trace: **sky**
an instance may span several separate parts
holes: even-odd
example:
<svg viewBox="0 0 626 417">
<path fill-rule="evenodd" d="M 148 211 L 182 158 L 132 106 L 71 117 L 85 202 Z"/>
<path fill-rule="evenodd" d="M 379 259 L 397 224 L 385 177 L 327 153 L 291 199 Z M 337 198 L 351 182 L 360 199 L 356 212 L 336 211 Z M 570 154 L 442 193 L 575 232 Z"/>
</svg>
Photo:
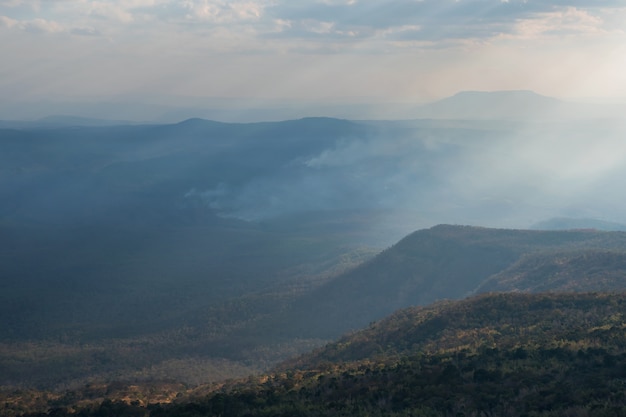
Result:
<svg viewBox="0 0 626 417">
<path fill-rule="evenodd" d="M 448 97 L 460 91 L 531 90 L 547 96 L 570 99 L 620 100 L 626 98 L 626 0 L 559 0 L 555 1 L 513 0 L 237 0 L 109 0 L 0 0 L 0 95 L 5 103 L 57 99 L 92 100 L 130 97 L 145 101 L 174 97 L 200 98 L 208 97 L 329 102 L 382 102 L 421 103 Z"/>
</svg>

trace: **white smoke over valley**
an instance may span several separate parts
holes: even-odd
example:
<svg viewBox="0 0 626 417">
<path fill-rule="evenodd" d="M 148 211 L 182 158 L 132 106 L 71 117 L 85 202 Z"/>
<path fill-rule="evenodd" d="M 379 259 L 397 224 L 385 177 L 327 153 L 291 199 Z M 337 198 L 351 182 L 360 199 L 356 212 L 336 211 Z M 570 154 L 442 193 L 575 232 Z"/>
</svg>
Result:
<svg viewBox="0 0 626 417">
<path fill-rule="evenodd" d="M 589 217 L 621 222 L 626 221 L 623 209 L 626 200 L 620 185 L 626 171 L 626 130 L 622 124 L 582 120 L 573 122 L 476 122 L 430 124 L 426 121 L 371 124 L 376 127 L 376 134 L 369 137 L 342 139 L 333 146 L 311 155 L 294 159 L 264 175 L 238 185 L 223 183 L 212 189 L 196 190 L 189 193 L 201 197 L 206 204 L 224 216 L 256 221 L 297 212 L 344 210 L 372 210 L 386 213 L 384 223 L 403 225 L 409 232 L 411 227 L 427 227 L 438 223 L 471 224 L 487 226 L 524 228 L 551 217 Z"/>
</svg>

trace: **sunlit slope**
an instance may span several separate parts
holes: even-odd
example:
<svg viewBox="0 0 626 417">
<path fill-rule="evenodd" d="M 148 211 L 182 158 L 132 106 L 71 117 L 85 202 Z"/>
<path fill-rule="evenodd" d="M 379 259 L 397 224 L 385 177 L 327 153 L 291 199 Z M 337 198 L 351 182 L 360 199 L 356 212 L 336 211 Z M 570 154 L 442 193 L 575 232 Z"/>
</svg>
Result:
<svg viewBox="0 0 626 417">
<path fill-rule="evenodd" d="M 517 347 L 534 345 L 546 348 L 575 348 L 579 343 L 595 347 L 606 343 L 605 349 L 615 349 L 620 343 L 607 341 L 622 330 L 626 312 L 626 293 L 622 291 L 610 293 L 523 294 L 519 293 L 485 294 L 458 301 L 446 300 L 426 306 L 402 309 L 368 326 L 364 329 L 343 337 L 337 341 L 315 351 L 281 365 L 283 369 L 291 366 L 303 369 L 317 369 L 327 363 L 357 362 L 364 360 L 376 360 L 395 359 L 403 356 L 444 352 L 475 352 L 479 349 L 512 349 Z"/>
<path fill-rule="evenodd" d="M 299 415 L 338 416 L 381 415 L 390 416 L 474 415 L 549 416 L 576 415 L 596 416 L 622 415 L 626 402 L 623 393 L 623 380 L 626 370 L 626 335 L 624 328 L 626 301 L 624 294 L 491 294 L 460 301 L 441 302 L 427 307 L 405 309 L 310 354 L 285 364 L 273 373 L 211 388 L 197 390 L 195 395 L 171 404 L 146 406 L 113 401 L 107 401 L 84 408 L 81 415 L 101 415 L 107 413 L 160 416 L 195 416 L 212 415 L 235 416 Z M 70 402 L 55 411 L 56 415 L 64 413 Z"/>
<path fill-rule="evenodd" d="M 626 289 L 626 252 L 619 250 L 604 250 L 593 249 L 589 250 L 575 250 L 560 252 L 537 253 L 524 255 L 508 268 L 484 281 L 475 292 L 535 292 L 574 291 L 578 292 L 587 291 L 618 291 Z"/>
<path fill-rule="evenodd" d="M 490 414 L 507 415 L 507 410 L 517 410 L 510 415 L 531 411 L 540 415 L 559 415 L 576 410 L 593 415 L 618 414 L 626 404 L 621 386 L 626 366 L 624 321 L 626 312 L 626 297 L 622 294 L 509 294 L 487 295 L 456 302 L 443 302 L 427 307 L 401 310 L 367 328 L 285 366 L 290 371 L 277 377 L 273 390 L 285 399 L 290 398 L 304 410 L 313 405 L 331 416 L 331 409 L 340 409 L 357 416 L 366 411 L 392 414 L 411 411 L 416 415 L 436 413 Z M 267 394 L 266 389 L 259 387 L 257 392 Z M 305 372 L 294 373 L 293 366 Z"/>
</svg>

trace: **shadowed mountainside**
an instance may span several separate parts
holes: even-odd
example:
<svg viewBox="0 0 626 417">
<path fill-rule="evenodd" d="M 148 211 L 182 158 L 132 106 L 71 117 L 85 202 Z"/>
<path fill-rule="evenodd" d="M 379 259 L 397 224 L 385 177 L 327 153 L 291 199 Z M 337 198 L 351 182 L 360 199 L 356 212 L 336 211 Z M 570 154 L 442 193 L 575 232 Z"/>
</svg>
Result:
<svg viewBox="0 0 626 417">
<path fill-rule="evenodd" d="M 316 335 L 320 337 L 335 337 L 347 331 L 357 329 L 400 308 L 416 305 L 425 305 L 441 299 L 459 299 L 479 291 L 587 291 L 618 290 L 624 288 L 626 271 L 623 259 L 626 254 L 626 233 L 586 231 L 540 231 L 495 229 L 461 226 L 441 225 L 413 233 L 372 259 L 304 295 L 294 305 L 286 317 L 291 318 L 292 328 L 304 330 L 298 334 Z"/>
<path fill-rule="evenodd" d="M 193 384 L 256 371 L 389 314 L 398 308 L 471 294 L 487 280 L 538 251 L 623 251 L 622 236 L 577 232 L 542 233 L 442 226 L 417 232 L 357 269 L 349 270 L 408 232 L 445 221 L 498 224 L 543 216 L 545 206 L 556 212 L 561 205 L 573 207 L 562 193 L 554 203 L 553 182 L 538 181 L 545 172 L 570 171 L 568 166 L 553 166 L 562 160 L 576 165 L 579 150 L 587 160 L 586 141 L 603 137 L 603 149 L 615 144 L 616 131 L 607 122 L 541 123 L 430 120 L 354 122 L 323 117 L 280 122 L 234 124 L 195 119 L 169 125 L 82 126 L 95 120 L 51 119 L 71 126 L 32 125 L 0 130 L 0 320 L 0 384 L 65 388 L 90 381 L 183 378 Z M 594 204 L 623 213 L 619 199 L 610 204 L 594 193 L 621 182 L 620 167 L 609 169 L 601 157 L 603 170 L 590 194 L 573 193 L 591 211 Z M 546 148 L 568 158 L 549 159 L 549 167 L 531 166 L 523 159 L 511 161 L 511 155 L 547 155 Z M 547 188 L 525 187 L 524 182 L 549 184 Z M 515 164 L 521 164 L 529 177 L 521 179 Z M 605 275 L 618 282 L 619 269 Z M 538 201 L 548 201 L 535 213 Z M 515 283 L 514 289 L 523 290 L 525 284 Z"/>
</svg>

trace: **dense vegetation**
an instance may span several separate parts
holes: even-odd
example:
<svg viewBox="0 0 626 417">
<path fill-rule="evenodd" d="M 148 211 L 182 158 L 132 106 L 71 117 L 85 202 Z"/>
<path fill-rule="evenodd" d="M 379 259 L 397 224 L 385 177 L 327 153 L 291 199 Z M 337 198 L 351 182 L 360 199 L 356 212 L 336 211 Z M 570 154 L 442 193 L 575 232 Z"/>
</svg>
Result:
<svg viewBox="0 0 626 417">
<path fill-rule="evenodd" d="M 170 404 L 143 405 L 138 401 L 119 401 L 114 398 L 82 407 L 69 408 L 61 401 L 46 415 L 64 415 L 71 411 L 80 416 L 136 415 L 141 416 L 277 416 L 309 415 L 322 416 L 439 416 L 620 416 L 626 412 L 624 385 L 626 380 L 626 294 L 511 294 L 485 295 L 463 301 L 438 303 L 430 307 L 405 309 L 367 328 L 287 365 L 273 374 L 212 388 L 208 394 L 197 392 L 189 398 L 177 400 Z"/>
<path fill-rule="evenodd" d="M 497 292 L 520 291 L 538 292 L 553 291 L 609 291 L 626 289 L 626 252 L 613 250 L 590 250 L 574 250 L 562 252 L 534 253 L 524 255 L 516 262 L 506 269 L 484 281 L 476 291 L 481 292 Z"/>
</svg>

